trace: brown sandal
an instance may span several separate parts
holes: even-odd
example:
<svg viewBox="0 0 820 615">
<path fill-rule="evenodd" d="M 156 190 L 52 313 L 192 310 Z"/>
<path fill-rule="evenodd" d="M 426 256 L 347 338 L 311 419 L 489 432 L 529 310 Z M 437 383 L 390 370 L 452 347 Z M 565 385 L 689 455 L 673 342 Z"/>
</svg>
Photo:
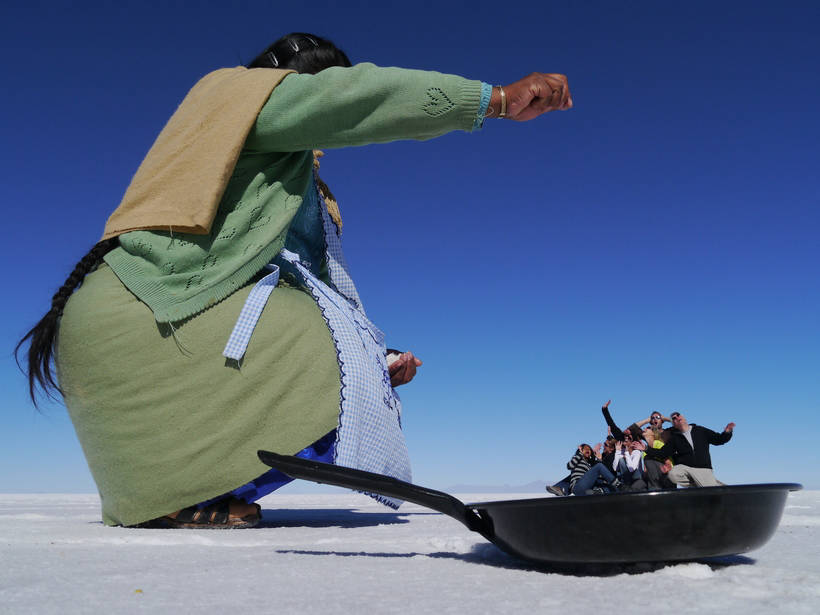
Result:
<svg viewBox="0 0 820 615">
<path fill-rule="evenodd" d="M 240 517 L 230 515 L 231 505 L 235 503 L 245 503 L 234 498 L 230 498 L 213 503 L 201 508 L 194 506 L 180 510 L 174 517 L 167 515 L 138 525 L 137 527 L 150 528 L 221 529 L 238 529 L 254 527 L 261 521 L 261 508 L 258 504 L 254 504 L 256 512 Z"/>
</svg>

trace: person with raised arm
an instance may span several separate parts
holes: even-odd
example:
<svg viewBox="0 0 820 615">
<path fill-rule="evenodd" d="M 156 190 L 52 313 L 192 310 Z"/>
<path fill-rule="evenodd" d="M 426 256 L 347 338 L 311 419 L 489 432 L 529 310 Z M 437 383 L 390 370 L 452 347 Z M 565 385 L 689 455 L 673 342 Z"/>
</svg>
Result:
<svg viewBox="0 0 820 615">
<path fill-rule="evenodd" d="M 689 487 L 695 486 L 700 487 L 717 486 L 724 485 L 714 475 L 709 448 L 712 445 L 723 445 L 732 438 L 735 422 L 728 423 L 722 432 L 718 433 L 702 426 L 688 423 L 686 418 L 678 411 L 669 414 L 674 425 L 668 442 L 658 449 L 653 448 L 647 449 L 647 457 L 663 462 L 669 458 L 674 464 L 667 474 L 669 480 L 680 486 Z"/>
<path fill-rule="evenodd" d="M 535 71 L 504 86 L 437 72 L 354 64 L 327 38 L 295 32 L 275 41 L 246 66 L 219 69 L 199 79 L 163 128 L 104 227 L 101 240 L 83 257 L 54 296 L 47 314 L 19 341 L 17 354 L 28 344 L 25 363 L 32 400 L 39 390 L 63 398 L 101 497 L 103 520 L 107 525 L 236 528 L 256 525 L 262 516 L 256 501 L 290 480 L 260 462 L 255 452 L 267 449 L 410 480 L 410 463 L 401 427 L 401 406 L 394 388 L 413 379 L 422 362 L 410 352 L 387 353 L 384 335 L 366 315 L 341 249 L 342 218 L 336 198 L 318 174 L 321 150 L 410 139 L 425 140 L 454 131 L 475 132 L 490 118 L 522 122 L 574 106 L 565 75 Z M 512 194 L 496 207 L 502 216 L 527 198 Z M 446 202 L 470 218 L 469 202 Z M 384 207 L 392 206 L 395 195 L 372 195 Z M 361 185 L 366 187 L 373 170 L 361 169 Z M 397 500 L 374 496 L 394 508 Z"/>
</svg>

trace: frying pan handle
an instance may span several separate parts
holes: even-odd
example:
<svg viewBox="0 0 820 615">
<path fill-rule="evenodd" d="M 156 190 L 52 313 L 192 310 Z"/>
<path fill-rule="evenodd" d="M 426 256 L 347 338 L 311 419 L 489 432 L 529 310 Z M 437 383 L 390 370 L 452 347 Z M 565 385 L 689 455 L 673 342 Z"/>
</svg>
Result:
<svg viewBox="0 0 820 615">
<path fill-rule="evenodd" d="M 456 498 L 446 493 L 422 487 L 387 476 L 369 472 L 271 452 L 259 450 L 258 457 L 265 464 L 278 470 L 291 477 L 367 492 L 408 501 L 432 509 L 456 519 L 472 530 L 481 534 L 491 540 L 492 531 L 490 522 Z"/>
</svg>

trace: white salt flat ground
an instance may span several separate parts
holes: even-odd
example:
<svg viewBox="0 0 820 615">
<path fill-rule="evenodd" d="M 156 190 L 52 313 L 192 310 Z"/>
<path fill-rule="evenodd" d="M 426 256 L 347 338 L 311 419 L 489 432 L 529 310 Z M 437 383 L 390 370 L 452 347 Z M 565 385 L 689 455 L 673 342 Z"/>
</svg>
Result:
<svg viewBox="0 0 820 615">
<path fill-rule="evenodd" d="M 512 559 L 453 519 L 407 503 L 396 513 L 359 494 L 270 495 L 262 503 L 266 508 L 262 528 L 232 531 L 152 530 L 109 528 L 101 525 L 96 495 L 0 494 L 0 613 L 263 613 L 511 613 L 663 610 L 666 603 L 677 613 L 820 614 L 820 490 L 790 493 L 781 526 L 763 549 L 717 562 L 622 566 L 580 570 L 538 569 Z M 465 502 L 531 496 L 507 495 L 459 495 Z"/>
</svg>

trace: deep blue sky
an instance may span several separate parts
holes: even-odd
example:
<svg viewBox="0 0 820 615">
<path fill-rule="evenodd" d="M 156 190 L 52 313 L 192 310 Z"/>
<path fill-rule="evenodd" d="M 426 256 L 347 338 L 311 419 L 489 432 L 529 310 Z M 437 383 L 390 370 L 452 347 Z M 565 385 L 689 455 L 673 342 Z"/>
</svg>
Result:
<svg viewBox="0 0 820 615">
<path fill-rule="evenodd" d="M 576 108 L 522 124 L 490 120 L 481 133 L 328 152 L 321 171 L 342 205 L 348 259 L 370 317 L 387 332 L 390 345 L 414 350 L 425 362 L 416 382 L 402 390 L 405 429 L 418 483 L 440 488 L 455 483 L 514 484 L 558 478 L 579 441 L 599 442 L 606 431 L 598 407 L 610 397 L 615 418 L 624 425 L 655 410 L 682 410 L 691 421 L 719 430 L 730 420 L 738 423 L 733 441 L 712 451 L 718 477 L 728 482 L 799 481 L 820 489 L 820 376 L 819 269 L 820 4 L 813 2 L 540 2 L 528 7 L 479 2 L 225 2 L 15 3 L 1 18 L 3 161 L 0 182 L 8 263 L 2 314 L 0 491 L 94 491 L 91 479 L 65 411 L 55 404 L 34 412 L 10 352 L 17 340 L 41 315 L 70 269 L 95 241 L 153 139 L 190 86 L 207 71 L 247 61 L 269 42 L 287 31 L 309 31 L 334 39 L 355 61 L 444 71 L 503 85 L 534 71 L 567 73 Z"/>
</svg>

